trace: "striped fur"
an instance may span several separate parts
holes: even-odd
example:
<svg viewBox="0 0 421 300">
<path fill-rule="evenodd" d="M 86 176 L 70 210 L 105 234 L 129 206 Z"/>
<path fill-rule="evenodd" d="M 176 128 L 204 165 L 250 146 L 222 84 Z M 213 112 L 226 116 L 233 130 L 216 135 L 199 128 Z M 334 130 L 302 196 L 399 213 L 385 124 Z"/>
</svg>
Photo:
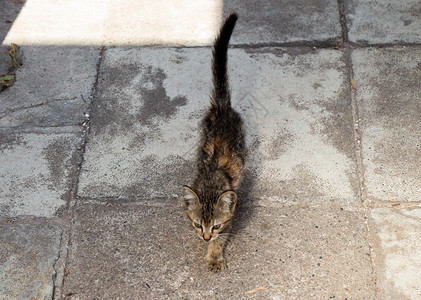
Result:
<svg viewBox="0 0 421 300">
<path fill-rule="evenodd" d="M 246 153 L 242 120 L 240 116 L 231 106 L 231 99 L 228 81 L 227 66 L 227 56 L 228 44 L 237 19 L 237 14 L 231 14 L 226 20 L 214 44 L 213 51 L 212 71 L 213 77 L 213 90 L 209 109 L 201 124 L 202 134 L 197 164 L 198 172 L 192 187 L 183 186 L 183 197 L 185 204 L 186 213 L 198 234 L 206 241 L 210 241 L 208 250 L 207 263 L 208 268 L 213 271 L 219 271 L 225 267 L 225 260 L 222 255 L 223 246 L 218 238 L 219 234 L 229 229 L 230 221 L 234 214 L 237 202 L 237 196 L 236 192 L 240 184 L 242 178 Z"/>
</svg>

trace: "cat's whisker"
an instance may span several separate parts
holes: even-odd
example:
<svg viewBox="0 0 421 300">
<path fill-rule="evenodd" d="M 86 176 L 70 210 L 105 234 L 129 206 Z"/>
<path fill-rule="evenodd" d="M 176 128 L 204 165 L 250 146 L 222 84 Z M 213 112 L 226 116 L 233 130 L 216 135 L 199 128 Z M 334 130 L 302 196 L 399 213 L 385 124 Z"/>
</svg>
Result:
<svg viewBox="0 0 421 300">
<path fill-rule="evenodd" d="M 219 236 L 233 236 L 236 234 L 234 233 L 220 233 Z"/>
<path fill-rule="evenodd" d="M 235 235 L 236 234 L 230 233 L 220 233 L 218 236 L 221 241 L 225 242 L 229 240 L 231 237 Z"/>
</svg>

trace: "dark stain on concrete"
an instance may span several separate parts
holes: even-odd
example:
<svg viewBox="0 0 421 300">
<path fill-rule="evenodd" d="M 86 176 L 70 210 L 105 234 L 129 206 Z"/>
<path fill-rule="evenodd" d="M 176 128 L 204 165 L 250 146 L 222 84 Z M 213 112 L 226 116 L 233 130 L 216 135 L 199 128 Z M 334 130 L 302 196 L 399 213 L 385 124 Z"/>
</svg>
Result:
<svg viewBox="0 0 421 300">
<path fill-rule="evenodd" d="M 51 177 L 52 182 L 56 185 L 60 184 L 60 183 L 65 176 L 65 163 L 64 159 L 66 158 L 67 154 L 67 147 L 69 143 L 69 139 L 64 137 L 60 137 L 55 139 L 44 149 L 43 154 L 48 163 L 49 168 L 52 176 Z"/>
<path fill-rule="evenodd" d="M 369 57 L 373 60 L 373 65 L 380 69 L 380 76 L 369 78 L 369 85 L 378 90 L 378 97 L 374 98 L 372 104 L 375 109 L 376 114 L 389 118 L 389 123 L 384 124 L 388 127 L 393 128 L 397 126 L 412 127 L 416 130 L 420 128 L 414 124 L 419 124 L 419 112 L 421 109 L 421 103 L 419 100 L 419 78 L 421 77 L 420 58 L 413 49 L 408 49 L 402 48 L 400 49 L 392 49 L 384 52 L 379 55 L 375 53 Z M 399 120 L 399 124 L 395 123 Z"/>
<path fill-rule="evenodd" d="M 12 150 L 15 145 L 19 145 L 23 143 L 25 143 L 21 134 L 19 134 L 11 132 L 0 132 L 0 151 L 3 152 L 6 150 Z"/>
<path fill-rule="evenodd" d="M 139 72 L 140 66 L 133 64 L 123 64 L 120 69 L 108 66 L 106 60 L 103 67 L 100 72 L 97 92 L 92 103 L 91 122 L 91 132 L 93 135 L 102 134 L 105 139 L 112 139 L 116 135 L 121 134 L 121 132 L 133 130 L 133 114 L 129 113 L 130 99 L 122 90 L 126 89 L 129 81 Z"/>
<path fill-rule="evenodd" d="M 61 190 L 60 199 L 66 202 L 70 200 L 72 189 L 71 190 L 72 183 L 74 183 L 76 179 L 77 167 L 80 163 L 82 159 L 81 153 L 77 149 L 78 142 L 82 142 L 76 137 L 62 136 L 58 136 L 47 145 L 42 152 L 42 154 L 47 162 L 49 171 L 48 177 L 44 180 L 49 183 L 48 188 L 53 191 Z M 61 206 L 54 215 L 59 216 L 63 213 L 65 206 Z"/>
<path fill-rule="evenodd" d="M 412 20 L 404 20 L 403 23 L 405 27 L 411 24 L 412 22 Z"/>
<path fill-rule="evenodd" d="M 294 141 L 294 136 L 290 132 L 286 132 L 285 128 L 283 133 L 279 133 L 271 139 L 269 144 L 267 153 L 269 154 L 271 160 L 275 160 L 280 158 L 282 154 L 285 154 L 288 148 L 288 146 L 291 146 L 293 139 Z"/>
<path fill-rule="evenodd" d="M 183 96 L 178 96 L 172 99 L 168 96 L 164 87 L 164 81 L 167 77 L 163 70 L 159 68 L 154 68 L 150 65 L 144 69 L 143 83 L 151 83 L 152 88 L 146 88 L 144 84 L 140 89 L 140 93 L 143 103 L 143 105 L 138 117 L 141 124 L 149 124 L 154 117 L 162 117 L 167 119 L 174 115 L 177 111 L 177 107 L 186 105 L 187 101 L 187 98 Z"/>
<path fill-rule="evenodd" d="M 292 108 L 297 111 L 309 111 L 309 108 L 307 104 L 300 98 L 294 93 L 295 94 L 292 94 L 288 95 L 287 99 L 288 99 L 287 101 Z M 280 97 L 280 101 L 281 103 L 285 101 L 282 97 Z"/>
<path fill-rule="evenodd" d="M 181 64 L 186 60 L 185 57 L 186 56 L 179 55 L 175 55 L 175 56 L 171 61 L 175 63 L 176 64 Z"/>
<path fill-rule="evenodd" d="M 315 83 L 312 85 L 315 90 L 317 90 L 317 89 L 322 87 L 323 86 L 319 83 Z"/>
<path fill-rule="evenodd" d="M 64 184 L 67 180 L 66 175 L 68 171 L 68 167 L 67 160 L 69 156 L 69 148 L 72 143 L 68 137 L 57 137 L 47 146 L 44 149 L 42 153 L 47 161 L 50 172 L 49 181 L 50 182 L 49 187 L 50 190 L 56 190 Z"/>
<path fill-rule="evenodd" d="M 141 151 L 142 149 L 143 148 L 138 146 L 144 146 L 146 143 L 146 134 L 138 134 L 132 139 L 131 140 L 127 146 L 127 148 L 123 146 L 122 145 L 122 150 L 126 150 L 130 151 L 131 150 L 136 149 L 136 151 Z"/>
<path fill-rule="evenodd" d="M 319 119 L 320 123 L 324 126 L 322 132 L 330 143 L 332 145 L 340 152 L 345 155 L 351 160 L 355 159 L 354 129 L 353 124 L 352 107 L 349 105 L 341 105 L 336 98 L 328 101 L 322 106 L 329 112 L 329 116 L 323 117 Z M 338 99 L 350 99 L 350 94 L 344 90 L 338 95 Z"/>
<path fill-rule="evenodd" d="M 419 79 L 421 75 L 419 49 L 410 47 L 400 47 L 387 49 L 367 49 L 360 64 L 375 66 L 377 72 L 372 74 L 368 72 L 359 74 L 359 79 L 363 84 L 362 88 L 372 90 L 371 97 L 359 101 L 362 118 L 367 126 L 380 127 L 385 133 L 379 132 L 375 140 L 375 163 L 379 166 L 384 165 L 383 172 L 402 177 L 400 184 L 404 190 L 408 191 L 417 186 L 420 178 L 419 172 L 420 134 L 421 121 L 420 117 L 421 105 L 419 98 L 420 90 Z M 365 135 L 365 130 L 363 126 L 363 140 Z M 367 152 L 373 150 L 365 148 Z"/>
<path fill-rule="evenodd" d="M 283 154 L 285 154 L 295 139 L 295 136 L 290 132 L 281 124 L 276 127 L 279 128 L 272 135 L 268 137 L 264 136 L 259 137 L 255 137 L 253 141 L 249 147 L 251 153 L 256 154 L 257 148 L 259 148 L 263 151 L 257 155 L 261 155 L 261 160 L 268 160 L 270 161 L 279 159 Z"/>
<path fill-rule="evenodd" d="M 139 124 L 142 125 L 145 130 L 153 132 L 158 132 L 155 120 L 158 118 L 166 120 L 174 116 L 177 112 L 177 108 L 186 104 L 188 99 L 184 96 L 178 96 L 171 98 L 168 96 L 164 86 L 164 81 L 167 77 L 164 70 L 140 64 L 127 64 L 116 68 L 109 66 L 105 63 L 101 71 L 98 90 L 93 102 L 91 125 L 91 134 L 101 134 L 105 140 L 111 140 L 115 136 L 127 132 L 139 131 Z M 145 142 L 141 135 L 133 144 Z M 134 82 L 132 79 L 140 75 L 140 80 Z"/>
</svg>

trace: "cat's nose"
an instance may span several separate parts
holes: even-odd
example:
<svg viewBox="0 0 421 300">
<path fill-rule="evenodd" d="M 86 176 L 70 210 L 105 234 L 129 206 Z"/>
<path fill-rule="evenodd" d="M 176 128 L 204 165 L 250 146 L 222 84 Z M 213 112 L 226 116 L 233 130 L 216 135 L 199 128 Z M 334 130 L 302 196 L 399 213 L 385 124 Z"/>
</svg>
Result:
<svg viewBox="0 0 421 300">
<path fill-rule="evenodd" d="M 204 233 L 203 238 L 205 241 L 209 241 L 211 238 L 211 237 L 210 233 Z"/>
</svg>

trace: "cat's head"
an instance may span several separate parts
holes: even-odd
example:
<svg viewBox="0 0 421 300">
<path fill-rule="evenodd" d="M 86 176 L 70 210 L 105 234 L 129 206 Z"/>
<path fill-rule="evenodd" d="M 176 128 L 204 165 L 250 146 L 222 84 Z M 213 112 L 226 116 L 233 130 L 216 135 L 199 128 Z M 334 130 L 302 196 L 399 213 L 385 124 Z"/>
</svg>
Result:
<svg viewBox="0 0 421 300">
<path fill-rule="evenodd" d="M 185 211 L 190 220 L 192 225 L 195 230 L 204 241 L 209 241 L 218 237 L 219 233 L 223 231 L 228 226 L 231 219 L 233 217 L 237 202 L 237 194 L 233 191 L 226 191 L 220 194 L 206 193 L 202 193 L 196 192 L 187 186 L 183 186 L 182 190 L 184 205 L 185 203 Z"/>
</svg>

